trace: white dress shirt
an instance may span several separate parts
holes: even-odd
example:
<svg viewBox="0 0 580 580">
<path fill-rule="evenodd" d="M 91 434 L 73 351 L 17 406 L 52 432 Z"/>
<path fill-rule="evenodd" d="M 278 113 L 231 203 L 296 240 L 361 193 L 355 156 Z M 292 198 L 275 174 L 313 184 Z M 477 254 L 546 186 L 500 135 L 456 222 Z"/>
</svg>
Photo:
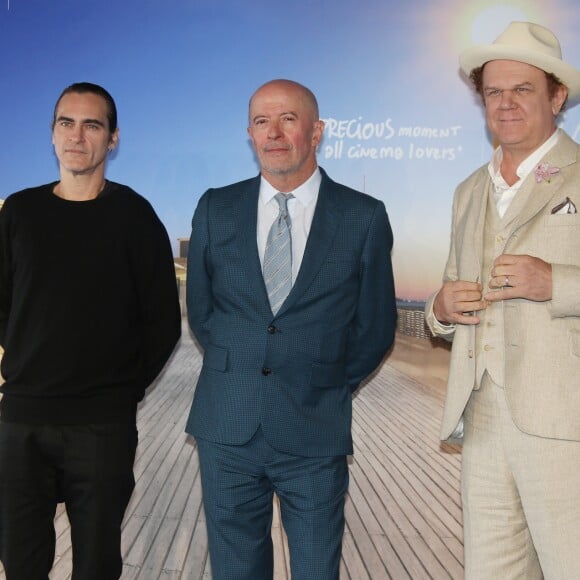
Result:
<svg viewBox="0 0 580 580">
<path fill-rule="evenodd" d="M 523 161 L 521 162 L 516 171 L 519 180 L 511 186 L 507 184 L 500 171 L 503 154 L 501 147 L 496 149 L 488 166 L 488 170 L 494 187 L 494 199 L 499 214 L 502 219 L 508 208 L 524 181 L 532 171 L 536 168 L 543 157 L 556 145 L 560 135 L 560 129 L 558 129 L 544 143 Z"/>
<path fill-rule="evenodd" d="M 321 180 L 321 173 L 317 167 L 311 177 L 296 189 L 290 192 L 281 192 L 287 194 L 292 193 L 294 197 L 288 200 L 288 211 L 291 222 L 292 254 L 292 283 L 294 284 L 301 265 L 316 206 Z M 259 254 L 262 267 L 268 234 L 272 224 L 278 216 L 279 210 L 278 202 L 273 197 L 279 192 L 262 176 L 260 185 L 257 220 L 257 241 Z"/>
</svg>

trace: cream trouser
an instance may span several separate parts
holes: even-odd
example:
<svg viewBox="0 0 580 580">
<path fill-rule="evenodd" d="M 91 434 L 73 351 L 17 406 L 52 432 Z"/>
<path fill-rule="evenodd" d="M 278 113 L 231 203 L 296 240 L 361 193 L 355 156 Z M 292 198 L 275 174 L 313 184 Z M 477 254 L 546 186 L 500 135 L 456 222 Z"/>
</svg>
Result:
<svg viewBox="0 0 580 580">
<path fill-rule="evenodd" d="M 485 373 L 481 389 L 473 392 L 465 412 L 465 431 L 462 458 L 462 486 L 465 558 L 465 579 L 470 580 L 537 580 L 580 580 L 580 442 L 549 439 L 529 435 L 518 430 L 511 418 L 503 389 L 495 384 Z"/>
</svg>

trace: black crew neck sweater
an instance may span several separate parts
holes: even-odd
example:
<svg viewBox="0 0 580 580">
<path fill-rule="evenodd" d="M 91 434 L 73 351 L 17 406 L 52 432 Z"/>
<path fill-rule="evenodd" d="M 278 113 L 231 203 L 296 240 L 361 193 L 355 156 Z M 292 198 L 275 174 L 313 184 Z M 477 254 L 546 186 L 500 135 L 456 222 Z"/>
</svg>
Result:
<svg viewBox="0 0 580 580">
<path fill-rule="evenodd" d="M 1 388 L 0 419 L 9 422 L 63 424 L 104 423 L 134 421 L 137 402 L 143 397 L 145 389 L 156 377 L 172 352 L 180 333 L 180 317 L 171 247 L 165 229 L 146 200 L 128 187 L 107 181 L 104 190 L 94 200 L 78 202 L 61 199 L 53 193 L 55 183 L 21 191 L 8 197 L 0 213 L 0 343 L 5 350 L 1 370 L 6 383 Z"/>
</svg>

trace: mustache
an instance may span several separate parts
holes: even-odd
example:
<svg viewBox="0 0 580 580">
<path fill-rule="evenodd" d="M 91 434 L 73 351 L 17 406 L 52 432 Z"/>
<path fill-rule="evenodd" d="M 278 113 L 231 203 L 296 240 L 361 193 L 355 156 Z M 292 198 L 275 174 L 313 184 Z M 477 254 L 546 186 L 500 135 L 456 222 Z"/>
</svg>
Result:
<svg viewBox="0 0 580 580">
<path fill-rule="evenodd" d="M 278 150 L 289 150 L 292 148 L 290 144 L 285 144 L 275 143 L 277 144 L 265 145 L 261 148 L 263 152 L 268 152 Z"/>
</svg>

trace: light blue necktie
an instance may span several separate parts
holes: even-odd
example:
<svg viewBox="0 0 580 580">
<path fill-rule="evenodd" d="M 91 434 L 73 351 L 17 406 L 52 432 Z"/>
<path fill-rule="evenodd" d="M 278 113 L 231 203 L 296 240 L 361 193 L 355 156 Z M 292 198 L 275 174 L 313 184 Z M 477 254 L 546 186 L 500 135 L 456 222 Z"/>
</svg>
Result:
<svg viewBox="0 0 580 580">
<path fill-rule="evenodd" d="M 276 193 L 275 198 L 279 206 L 279 213 L 272 225 L 268 235 L 264 256 L 263 275 L 272 312 L 276 314 L 290 292 L 292 285 L 292 256 L 291 221 L 288 212 L 287 201 L 294 196 L 290 194 Z"/>
</svg>

